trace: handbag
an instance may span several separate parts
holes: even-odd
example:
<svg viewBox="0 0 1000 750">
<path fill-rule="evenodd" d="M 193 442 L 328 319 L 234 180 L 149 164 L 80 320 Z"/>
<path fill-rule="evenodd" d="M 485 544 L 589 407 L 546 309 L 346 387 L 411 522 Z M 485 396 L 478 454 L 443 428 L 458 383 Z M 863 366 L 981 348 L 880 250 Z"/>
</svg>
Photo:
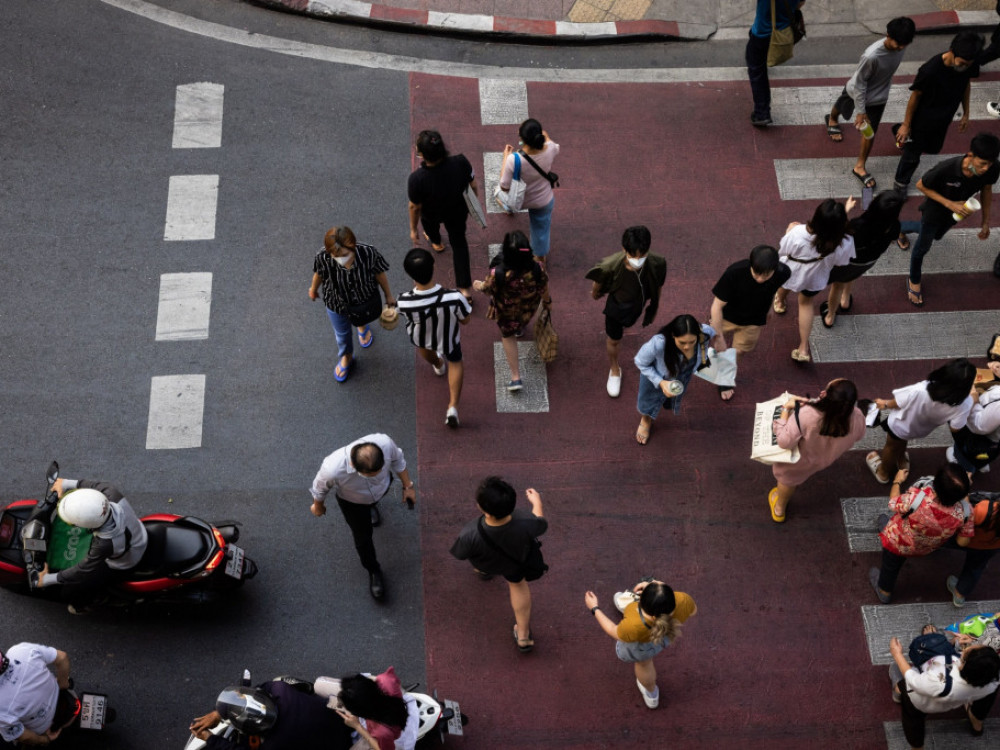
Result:
<svg viewBox="0 0 1000 750">
<path fill-rule="evenodd" d="M 539 304 L 534 327 L 534 339 L 536 347 L 543 362 L 549 363 L 555 360 L 558 352 L 558 336 L 553 327 L 551 317 L 551 299 L 543 299 Z"/>
<path fill-rule="evenodd" d="M 544 561 L 541 551 L 542 542 L 538 539 L 533 537 L 530 548 L 524 560 L 519 560 L 511 555 L 485 532 L 483 517 L 479 517 L 477 527 L 480 535 L 483 539 L 493 550 L 498 552 L 503 556 L 517 564 L 525 579 L 529 581 L 538 580 L 550 568 Z"/>
<path fill-rule="evenodd" d="M 695 375 L 709 382 L 722 387 L 731 387 L 735 386 L 737 367 L 737 352 L 733 347 L 719 353 L 712 349 L 708 350 L 709 365 L 705 368 L 696 370 Z"/>
<path fill-rule="evenodd" d="M 549 182 L 552 188 L 559 187 L 559 176 L 554 172 L 547 172 L 540 167 L 538 165 L 531 157 L 526 154 L 521 153 L 524 157 L 535 170 Z"/>
<path fill-rule="evenodd" d="M 775 0 L 771 0 L 771 32 L 766 63 L 768 67 L 773 67 L 781 64 L 793 58 L 795 41 L 792 25 L 784 29 L 776 29 L 776 15 Z"/>
<path fill-rule="evenodd" d="M 382 307 L 381 298 L 377 290 L 371 297 L 361 303 L 353 304 L 348 304 L 346 315 L 353 326 L 360 327 L 366 325 L 379 318 L 382 313 Z"/>
<path fill-rule="evenodd" d="M 511 214 L 522 209 L 527 184 L 521 179 L 521 164 L 518 152 L 516 152 L 512 154 L 514 161 L 513 175 L 509 190 L 503 191 L 498 183 L 494 191 L 494 197 L 497 203 L 506 213 Z"/>
<path fill-rule="evenodd" d="M 792 395 L 786 392 L 780 396 L 765 402 L 756 403 L 751 453 L 751 459 L 766 465 L 772 465 L 778 463 L 797 463 L 801 456 L 797 445 L 790 449 L 780 448 L 772 428 L 773 421 L 779 418 L 783 405 Z M 796 409 L 796 418 L 798 421 L 798 414 Z"/>
</svg>

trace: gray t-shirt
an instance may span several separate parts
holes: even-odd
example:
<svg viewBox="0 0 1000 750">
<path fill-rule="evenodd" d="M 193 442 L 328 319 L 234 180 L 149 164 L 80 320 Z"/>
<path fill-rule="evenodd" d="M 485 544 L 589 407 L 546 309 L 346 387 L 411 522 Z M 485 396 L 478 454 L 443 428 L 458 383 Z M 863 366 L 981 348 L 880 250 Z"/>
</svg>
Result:
<svg viewBox="0 0 1000 750">
<path fill-rule="evenodd" d="M 872 44 L 863 52 L 857 69 L 844 87 L 855 103 L 855 114 L 866 113 L 866 105 L 878 105 L 887 103 L 892 79 L 903 58 L 904 50 L 892 51 L 886 48 L 884 38 Z"/>
</svg>

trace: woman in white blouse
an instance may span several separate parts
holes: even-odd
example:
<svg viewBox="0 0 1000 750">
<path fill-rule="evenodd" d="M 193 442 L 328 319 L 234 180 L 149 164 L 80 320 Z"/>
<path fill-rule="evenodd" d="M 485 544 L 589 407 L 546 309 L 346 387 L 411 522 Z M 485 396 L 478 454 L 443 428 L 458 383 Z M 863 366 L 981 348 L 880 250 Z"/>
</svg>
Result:
<svg viewBox="0 0 1000 750">
<path fill-rule="evenodd" d="M 781 260 L 793 271 L 790 277 L 774 296 L 773 309 L 779 315 L 787 311 L 786 300 L 789 292 L 798 292 L 798 325 L 800 337 L 799 346 L 791 352 L 792 359 L 798 362 L 807 362 L 811 360 L 809 337 L 815 315 L 814 298 L 828 286 L 830 273 L 833 267 L 847 265 L 855 256 L 854 240 L 848 233 L 848 213 L 856 204 L 852 196 L 844 205 L 832 199 L 825 200 L 817 207 L 811 220 L 806 224 L 795 222 L 790 223 L 780 244 Z"/>
</svg>

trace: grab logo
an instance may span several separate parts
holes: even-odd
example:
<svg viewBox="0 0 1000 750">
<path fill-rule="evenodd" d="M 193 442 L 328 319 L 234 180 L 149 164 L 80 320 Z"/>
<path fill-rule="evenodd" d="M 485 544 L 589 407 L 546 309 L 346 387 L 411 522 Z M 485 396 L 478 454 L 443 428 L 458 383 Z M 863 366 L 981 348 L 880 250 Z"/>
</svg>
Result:
<svg viewBox="0 0 1000 750">
<path fill-rule="evenodd" d="M 68 538 L 64 553 L 64 558 L 66 562 L 72 562 L 76 559 L 78 548 L 80 544 L 82 536 L 85 530 L 83 528 L 73 526 L 68 531 Z"/>
</svg>

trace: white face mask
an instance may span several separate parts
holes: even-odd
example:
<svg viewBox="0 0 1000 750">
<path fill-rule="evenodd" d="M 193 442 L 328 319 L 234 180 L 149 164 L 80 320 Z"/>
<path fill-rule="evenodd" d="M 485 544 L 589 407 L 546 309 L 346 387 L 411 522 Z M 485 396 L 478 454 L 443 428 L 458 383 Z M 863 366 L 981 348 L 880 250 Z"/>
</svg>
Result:
<svg viewBox="0 0 1000 750">
<path fill-rule="evenodd" d="M 646 261 L 646 257 L 635 258 L 629 257 L 627 259 L 628 263 L 633 269 L 637 270 L 641 269 Z"/>
<path fill-rule="evenodd" d="M 353 260 L 354 254 L 350 253 L 344 256 L 337 256 L 333 258 L 340 266 L 345 267 Z"/>
</svg>

